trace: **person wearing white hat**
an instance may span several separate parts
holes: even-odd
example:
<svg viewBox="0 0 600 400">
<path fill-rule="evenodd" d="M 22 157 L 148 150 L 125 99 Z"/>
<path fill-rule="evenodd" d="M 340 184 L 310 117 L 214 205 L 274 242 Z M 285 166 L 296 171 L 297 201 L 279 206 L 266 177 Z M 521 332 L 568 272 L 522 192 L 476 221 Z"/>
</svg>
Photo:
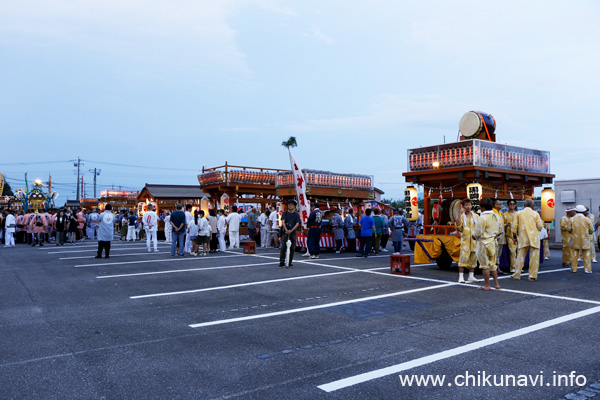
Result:
<svg viewBox="0 0 600 400">
<path fill-rule="evenodd" d="M 575 210 L 569 206 L 566 210 L 566 215 L 560 219 L 560 226 L 562 246 L 562 265 L 566 267 L 571 266 L 572 250 L 572 224 L 571 219 L 575 214 Z"/>
<path fill-rule="evenodd" d="M 573 256 L 571 260 L 571 272 L 576 273 L 578 264 L 577 257 L 578 252 L 583 260 L 585 273 L 592 274 L 591 263 L 591 245 L 590 236 L 593 234 L 594 230 L 591 220 L 585 217 L 586 208 L 582 204 L 574 208 L 577 214 L 572 219 Z"/>
<path fill-rule="evenodd" d="M 515 272 L 510 278 L 520 280 L 521 272 L 524 266 L 527 253 L 529 252 L 529 281 L 536 281 L 539 267 L 540 237 L 539 233 L 543 228 L 543 223 L 538 213 L 533 210 L 534 204 L 533 199 L 526 199 L 524 203 L 524 209 L 518 212 L 513 225 L 513 232 L 517 231 L 518 253 L 517 264 Z"/>
</svg>

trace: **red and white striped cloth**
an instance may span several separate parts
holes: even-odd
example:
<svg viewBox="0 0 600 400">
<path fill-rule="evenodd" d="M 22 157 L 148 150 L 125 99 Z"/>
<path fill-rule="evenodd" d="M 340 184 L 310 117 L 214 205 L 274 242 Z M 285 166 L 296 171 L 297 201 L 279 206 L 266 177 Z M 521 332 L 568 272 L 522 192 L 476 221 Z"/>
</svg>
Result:
<svg viewBox="0 0 600 400">
<path fill-rule="evenodd" d="M 320 248 L 335 248 L 336 246 L 335 240 L 333 234 L 322 234 L 320 238 Z M 301 247 L 306 248 L 307 246 L 307 235 L 298 235 L 296 242 L 297 247 Z M 347 242 L 345 238 L 343 240 L 343 246 L 347 247 Z"/>
</svg>

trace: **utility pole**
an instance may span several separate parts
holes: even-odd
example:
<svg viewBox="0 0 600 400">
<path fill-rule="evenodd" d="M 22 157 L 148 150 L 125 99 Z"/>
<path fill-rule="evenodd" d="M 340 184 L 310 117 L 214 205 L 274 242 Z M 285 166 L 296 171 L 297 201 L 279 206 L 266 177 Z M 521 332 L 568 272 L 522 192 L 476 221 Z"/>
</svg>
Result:
<svg viewBox="0 0 600 400">
<path fill-rule="evenodd" d="M 82 197 L 85 197 L 84 190 L 84 177 L 85 176 L 81 175 L 81 193 Z"/>
<path fill-rule="evenodd" d="M 96 193 L 96 177 L 100 175 L 101 171 L 100 169 L 94 168 L 95 169 L 90 169 L 89 172 L 93 173 L 94 177 L 93 179 L 94 191 L 94 198 L 97 198 Z"/>
<path fill-rule="evenodd" d="M 83 164 L 81 158 L 80 160 L 79 155 L 77 159 L 74 163 L 74 167 L 77 167 L 77 171 L 76 188 L 77 188 L 76 199 L 78 201 L 80 201 L 80 191 L 79 184 L 80 168 Z"/>
</svg>

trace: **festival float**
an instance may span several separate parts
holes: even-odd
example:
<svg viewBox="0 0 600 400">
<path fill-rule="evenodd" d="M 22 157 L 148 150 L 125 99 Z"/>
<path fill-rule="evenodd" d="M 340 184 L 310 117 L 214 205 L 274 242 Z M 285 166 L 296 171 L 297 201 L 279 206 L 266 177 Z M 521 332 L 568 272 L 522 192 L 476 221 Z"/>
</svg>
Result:
<svg viewBox="0 0 600 400">
<path fill-rule="evenodd" d="M 416 236 L 418 244 L 415 248 L 415 263 L 427 263 L 435 260 L 440 268 L 449 268 L 453 261 L 458 262 L 460 250 L 460 237 L 454 226 L 454 222 L 459 218 L 462 199 L 469 198 L 473 205 L 473 212 L 479 212 L 479 200 L 484 197 L 495 198 L 503 200 L 533 198 L 534 189 L 553 182 L 554 175 L 550 173 L 550 152 L 496 143 L 496 122 L 492 115 L 477 111 L 471 111 L 463 115 L 459 123 L 459 140 L 456 142 L 417 148 L 407 150 L 407 172 L 403 173 L 406 182 L 411 185 L 405 191 L 406 218 L 410 221 L 416 221 L 418 217 L 417 185 L 423 188 L 424 207 L 423 214 L 423 234 Z M 542 193 L 542 214 L 546 222 L 554 220 L 554 191 L 546 187 Z M 500 266 L 507 267 L 507 252 L 504 251 Z"/>
<path fill-rule="evenodd" d="M 296 194 L 294 187 L 293 175 L 291 170 L 231 165 L 226 162 L 223 166 L 209 168 L 203 167 L 202 173 L 198 175 L 198 181 L 203 192 L 209 194 L 214 208 L 223 208 L 227 210 L 230 205 L 237 205 L 244 210 L 248 208 L 247 204 L 258 204 L 263 212 L 266 205 L 274 205 L 281 216 L 286 207 L 287 201 L 295 198 Z M 304 173 L 307 187 L 306 194 L 310 202 L 318 201 L 324 214 L 323 232 L 321 238 L 321 248 L 335 248 L 335 242 L 327 221 L 334 207 L 344 212 L 353 207 L 356 216 L 360 216 L 360 211 L 367 207 L 377 207 L 387 210 L 389 207 L 376 201 L 376 192 L 383 193 L 373 186 L 373 177 L 369 175 L 334 173 L 336 172 L 306 169 Z M 306 231 L 298 235 L 297 244 L 299 248 L 306 247 Z M 240 229 L 240 235 L 247 234 L 247 227 L 243 225 Z"/>
<path fill-rule="evenodd" d="M 323 214 L 322 230 L 320 244 L 321 249 L 335 248 L 335 242 L 332 229 L 328 222 L 335 209 L 339 210 L 343 219 L 349 208 L 354 209 L 354 215 L 358 217 L 365 208 L 383 208 L 386 212 L 389 207 L 376 201 L 375 191 L 379 190 L 374 187 L 372 176 L 368 175 L 338 173 L 327 171 L 304 169 L 303 174 L 306 181 L 306 195 L 311 203 L 317 202 Z M 295 197 L 294 178 L 291 171 L 277 172 L 275 184 L 277 196 L 285 203 Z M 303 230 L 297 236 L 297 247 L 306 249 L 307 232 Z M 346 239 L 342 243 L 347 246 Z"/>
<path fill-rule="evenodd" d="M 280 205 L 279 200 L 276 196 L 275 181 L 277 173 L 285 170 L 268 168 L 230 165 L 226 161 L 224 165 L 210 168 L 202 167 L 202 173 L 198 175 L 198 181 L 203 192 L 209 195 L 211 199 L 205 198 L 204 207 L 217 209 L 221 208 L 228 212 L 231 205 L 237 205 L 241 212 L 247 211 L 253 205 L 258 205 L 263 212 L 268 204 Z M 244 218 L 240 227 L 240 235 L 248 235 L 248 229 Z"/>
<path fill-rule="evenodd" d="M 23 211 L 38 210 L 36 211 L 51 209 L 54 205 L 54 200 L 60 195 L 56 192 L 50 191 L 46 193 L 43 192 L 43 185 L 40 180 L 36 180 L 33 185 L 33 189 L 29 190 L 18 189 L 14 194 L 14 198 L 22 203 Z"/>
</svg>

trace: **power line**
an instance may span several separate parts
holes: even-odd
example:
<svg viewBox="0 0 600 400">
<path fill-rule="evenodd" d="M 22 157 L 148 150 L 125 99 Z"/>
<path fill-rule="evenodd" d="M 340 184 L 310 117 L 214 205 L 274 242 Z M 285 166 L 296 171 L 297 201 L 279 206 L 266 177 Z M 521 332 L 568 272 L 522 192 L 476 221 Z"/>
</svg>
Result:
<svg viewBox="0 0 600 400">
<path fill-rule="evenodd" d="M 24 162 L 4 163 L 0 163 L 0 165 L 26 165 L 41 164 L 45 164 L 64 163 L 71 162 L 71 160 L 62 160 L 60 161 L 51 161 L 31 162 Z"/>
<path fill-rule="evenodd" d="M 162 170 L 186 171 L 192 171 L 196 172 L 200 170 L 198 169 L 174 168 L 165 167 L 147 166 L 135 165 L 127 164 L 115 163 L 105 162 L 90 160 L 85 160 L 85 161 L 93 163 L 103 164 L 108 165 L 121 166 L 137 168 L 141 168 L 157 170 L 157 169 Z"/>
</svg>

